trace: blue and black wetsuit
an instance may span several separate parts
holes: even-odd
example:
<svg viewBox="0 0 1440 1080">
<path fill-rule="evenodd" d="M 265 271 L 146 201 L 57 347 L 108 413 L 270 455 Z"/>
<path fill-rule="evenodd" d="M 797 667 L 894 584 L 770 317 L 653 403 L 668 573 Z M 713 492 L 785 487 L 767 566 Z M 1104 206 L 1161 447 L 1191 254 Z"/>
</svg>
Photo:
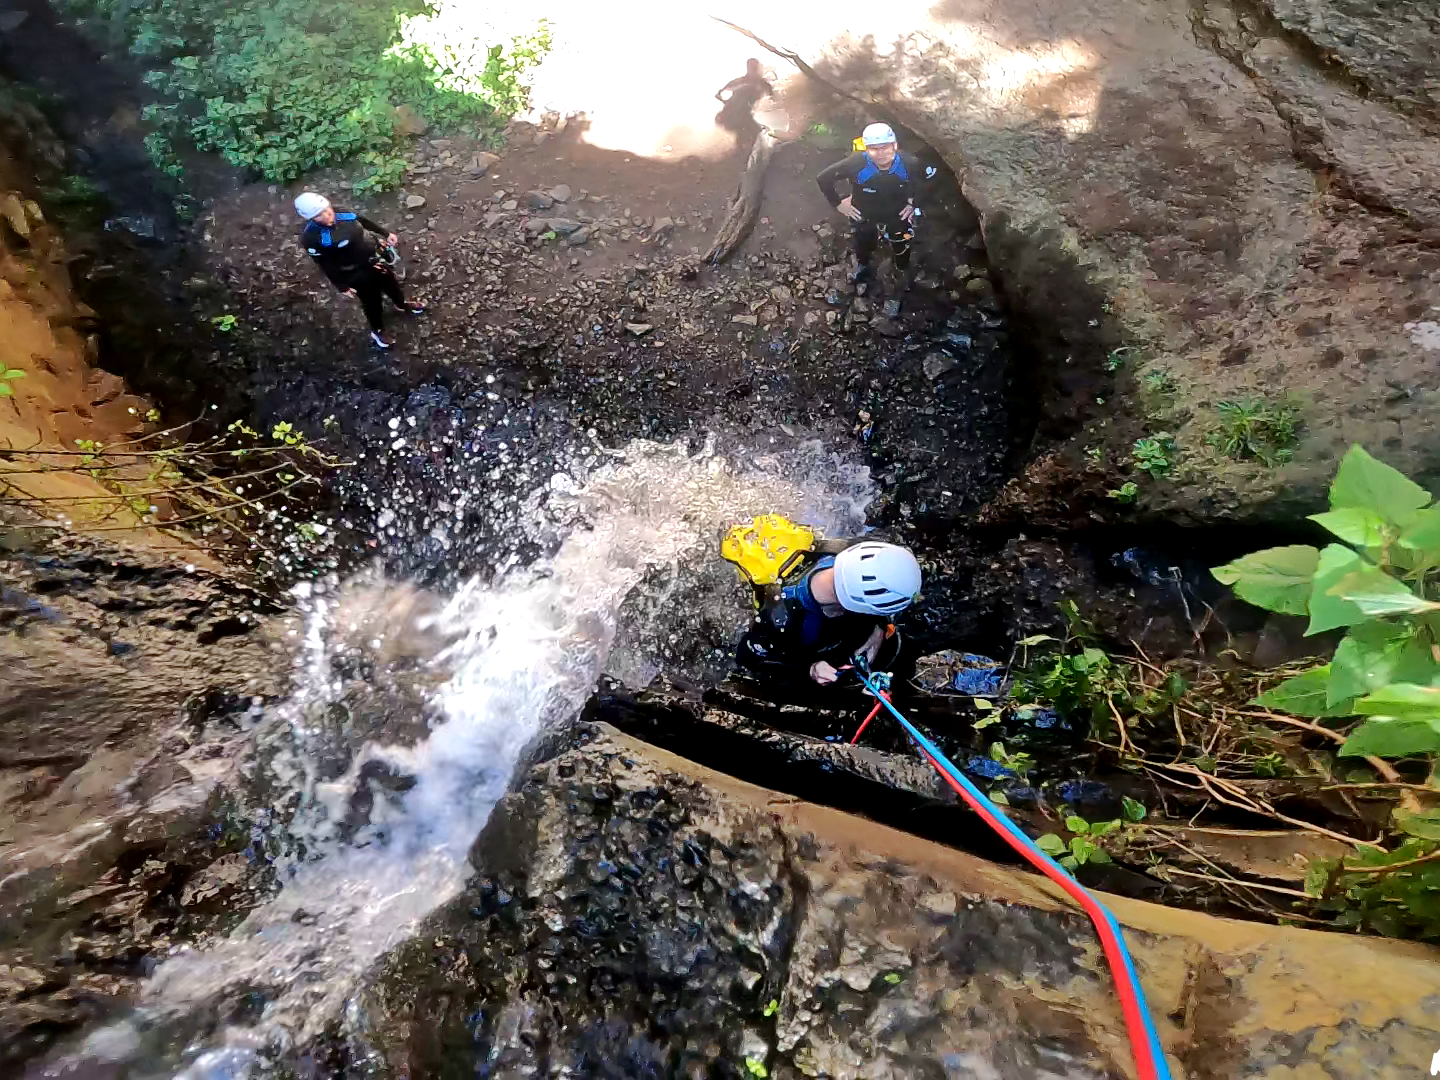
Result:
<svg viewBox="0 0 1440 1080">
<path fill-rule="evenodd" d="M 742 639 L 737 650 L 738 665 L 756 676 L 793 682 L 810 681 L 809 668 L 818 661 L 826 661 L 838 669 L 848 665 L 857 651 L 866 644 L 876 627 L 888 627 L 888 619 L 849 612 L 826 616 L 809 585 L 814 574 L 834 565 L 834 555 L 819 555 L 807 560 L 781 584 L 766 587 L 757 595 L 758 609 L 755 621 Z"/>
<path fill-rule="evenodd" d="M 898 151 L 889 169 L 880 169 L 865 152 L 858 152 L 818 173 L 817 183 L 831 207 L 837 207 L 843 197 L 839 189 L 840 180 L 848 181 L 852 203 L 863 215 L 862 220 L 854 223 L 854 243 L 857 260 L 862 267 L 869 266 L 878 239 L 883 234 L 890 246 L 896 269 L 903 273 L 908 270 L 913 228 L 900 217 L 901 211 L 910 203 L 917 202 L 918 189 L 935 171 L 920 164 L 909 154 Z"/>
<path fill-rule="evenodd" d="M 301 235 L 301 245 L 339 291 L 355 289 L 372 330 L 383 331 L 383 297 L 388 296 L 397 308 L 405 308 L 406 300 L 395 275 L 380 257 L 379 239 L 389 234 L 384 227 L 354 212 L 336 210 L 334 224 L 326 226 L 312 220 L 305 225 Z"/>
</svg>

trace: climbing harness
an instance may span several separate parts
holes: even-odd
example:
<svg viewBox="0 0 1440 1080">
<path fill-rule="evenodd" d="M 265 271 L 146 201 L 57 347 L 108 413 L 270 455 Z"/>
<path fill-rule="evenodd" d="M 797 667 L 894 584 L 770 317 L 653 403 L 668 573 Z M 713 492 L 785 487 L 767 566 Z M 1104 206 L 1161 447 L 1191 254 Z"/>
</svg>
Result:
<svg viewBox="0 0 1440 1080">
<path fill-rule="evenodd" d="M 1119 995 L 1137 1073 L 1138 1080 L 1172 1080 L 1160 1038 L 1149 1011 L 1134 963 L 1115 917 L 996 806 L 938 748 L 893 706 L 886 691 L 869 670 L 863 656 L 856 656 L 855 671 L 877 703 L 852 740 L 852 745 L 882 707 L 896 719 L 923 755 L 955 792 L 1022 857 L 1057 885 L 1084 910 L 1094 924 Z"/>
<path fill-rule="evenodd" d="M 818 537 L 813 529 L 797 524 L 778 514 L 759 515 L 750 522 L 734 526 L 726 534 L 721 545 L 722 557 L 736 566 L 743 582 L 754 586 L 765 586 L 780 583 L 794 566 L 814 549 Z"/>
</svg>

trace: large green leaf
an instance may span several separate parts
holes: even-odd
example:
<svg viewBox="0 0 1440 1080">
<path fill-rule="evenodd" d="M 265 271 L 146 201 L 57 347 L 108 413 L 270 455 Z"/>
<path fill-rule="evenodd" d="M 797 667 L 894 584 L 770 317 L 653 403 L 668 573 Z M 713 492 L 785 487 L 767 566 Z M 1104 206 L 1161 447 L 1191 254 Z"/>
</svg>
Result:
<svg viewBox="0 0 1440 1080">
<path fill-rule="evenodd" d="M 1397 542 L 1401 547 L 1428 555 L 1431 563 L 1440 563 L 1440 506 L 1432 506 L 1418 512 L 1412 521 L 1400 536 Z"/>
<path fill-rule="evenodd" d="M 1440 724 L 1440 688 L 1408 683 L 1393 683 L 1374 692 L 1356 702 L 1355 712 L 1362 715 L 1400 717 L 1416 717 L 1428 719 Z"/>
<path fill-rule="evenodd" d="M 1431 840 L 1440 840 L 1440 809 L 1413 813 L 1398 809 L 1392 813 L 1393 823 L 1397 829 L 1410 836 Z"/>
<path fill-rule="evenodd" d="M 1336 596 L 1355 605 L 1364 615 L 1372 617 L 1420 613 L 1440 610 L 1440 605 L 1418 596 L 1405 584 L 1371 564 L 1363 563 L 1359 568 L 1348 574 L 1326 591 L 1328 596 Z"/>
<path fill-rule="evenodd" d="M 1363 548 L 1380 547 L 1387 541 L 1387 520 L 1367 507 L 1346 507 L 1320 514 L 1310 515 L 1311 519 L 1348 544 Z"/>
<path fill-rule="evenodd" d="M 1330 590 L 1348 575 L 1367 565 L 1357 553 L 1343 545 L 1331 544 L 1320 552 L 1312 583 L 1312 590 L 1309 600 L 1310 622 L 1306 630 L 1307 636 L 1328 630 L 1365 621 L 1368 617 L 1353 603 L 1331 594 Z"/>
<path fill-rule="evenodd" d="M 1376 459 L 1357 444 L 1352 446 L 1342 460 L 1330 490 L 1330 506 L 1335 510 L 1352 507 L 1370 510 L 1402 529 L 1414 520 L 1418 511 L 1431 503 L 1430 493 L 1397 470 Z"/>
<path fill-rule="evenodd" d="M 1392 683 L 1427 683 L 1440 673 L 1429 648 L 1417 638 L 1417 629 L 1408 624 L 1373 621 L 1354 626 L 1337 648 L 1330 666 L 1327 705 L 1333 706 L 1380 689 Z"/>
<path fill-rule="evenodd" d="M 1305 614 L 1320 554 L 1313 546 L 1293 545 L 1259 551 L 1212 570 L 1213 576 L 1222 583 L 1232 586 L 1237 595 L 1251 603 L 1268 610 L 1295 615 Z"/>
<path fill-rule="evenodd" d="M 1299 716 L 1318 718 L 1353 715 L 1349 699 L 1330 701 L 1330 685 L 1332 677 L 1332 665 L 1323 665 L 1283 681 L 1255 699 L 1255 703 L 1274 710 Z"/>
<path fill-rule="evenodd" d="M 1353 732 L 1338 752 L 1341 757 L 1363 756 L 1399 757 L 1440 751 L 1440 729 L 1424 719 L 1382 716 L 1369 719 Z"/>
</svg>

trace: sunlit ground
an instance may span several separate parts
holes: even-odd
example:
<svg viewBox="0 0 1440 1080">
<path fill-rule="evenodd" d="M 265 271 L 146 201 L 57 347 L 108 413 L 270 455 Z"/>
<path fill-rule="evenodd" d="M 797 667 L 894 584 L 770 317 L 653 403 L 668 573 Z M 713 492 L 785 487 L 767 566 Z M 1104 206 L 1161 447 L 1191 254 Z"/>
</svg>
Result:
<svg viewBox="0 0 1440 1080">
<path fill-rule="evenodd" d="M 783 79 L 795 73 L 792 66 L 711 17 L 711 11 L 807 58 L 817 58 L 853 33 L 873 37 L 875 51 L 886 57 L 899 39 L 908 39 L 911 53 L 938 39 L 957 85 L 964 87 L 973 108 L 994 120 L 1024 122 L 1042 108 L 1071 136 L 1089 130 L 1099 93 L 1095 54 L 1084 43 L 1065 36 L 1006 45 L 1017 36 L 987 24 L 989 7 L 985 0 L 883 0 L 834 0 L 822 5 L 809 0 L 733 0 L 713 9 L 665 0 L 628 0 L 616 6 L 586 0 L 554 0 L 497 11 L 491 0 L 441 0 L 440 12 L 416 36 L 501 41 L 532 31 L 538 18 L 548 18 L 554 35 L 554 51 L 532 76 L 535 112 L 584 113 L 589 123 L 585 138 L 596 146 L 664 159 L 687 156 L 720 157 L 734 150 L 735 136 L 716 125 L 716 90 L 745 71 L 746 58 L 757 57 Z M 776 129 L 804 120 L 781 112 L 760 118 Z"/>
</svg>

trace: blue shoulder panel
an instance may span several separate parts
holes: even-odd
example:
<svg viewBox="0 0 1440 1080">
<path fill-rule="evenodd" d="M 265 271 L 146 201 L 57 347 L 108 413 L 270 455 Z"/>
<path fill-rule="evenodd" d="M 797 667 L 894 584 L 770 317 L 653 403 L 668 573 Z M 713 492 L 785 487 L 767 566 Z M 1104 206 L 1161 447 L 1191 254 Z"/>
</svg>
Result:
<svg viewBox="0 0 1440 1080">
<path fill-rule="evenodd" d="M 354 212 L 337 212 L 335 216 L 337 220 L 352 221 L 357 219 L 358 214 Z"/>
</svg>

